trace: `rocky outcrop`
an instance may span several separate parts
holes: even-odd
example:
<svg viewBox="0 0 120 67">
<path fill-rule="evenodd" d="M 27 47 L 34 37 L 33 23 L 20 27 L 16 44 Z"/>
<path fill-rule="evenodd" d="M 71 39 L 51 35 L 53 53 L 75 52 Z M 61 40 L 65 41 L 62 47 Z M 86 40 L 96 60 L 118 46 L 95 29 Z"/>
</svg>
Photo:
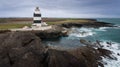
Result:
<svg viewBox="0 0 120 67">
<path fill-rule="evenodd" d="M 8 33 L 0 34 L 0 67 L 36 67 L 40 65 L 39 63 L 42 58 L 42 57 L 38 55 L 41 55 L 43 53 L 44 49 L 43 44 L 42 46 L 41 42 L 40 38 L 39 38 L 33 34 L 32 33 L 22 32 L 10 32 Z"/>
<path fill-rule="evenodd" d="M 60 25 L 60 26 L 68 28 L 73 27 L 82 27 L 84 25 L 77 23 L 64 23 Z"/>
<path fill-rule="evenodd" d="M 61 38 L 59 37 L 63 36 L 62 32 L 58 30 L 59 31 L 55 30 L 57 31 L 50 30 L 47 30 L 43 31 L 34 31 L 33 33 L 42 39 L 50 39 Z"/>
<path fill-rule="evenodd" d="M 67 36 L 67 33 L 62 31 L 64 31 L 64 29 L 62 27 L 54 25 L 53 27 L 52 25 L 52 29 L 40 31 L 29 31 L 31 32 L 38 36 L 39 37 L 41 37 L 39 38 L 43 40 L 46 39 L 55 39 L 59 38 L 63 36 Z"/>
<path fill-rule="evenodd" d="M 103 27 L 113 27 L 114 25 L 110 23 L 102 22 L 97 21 L 95 22 L 83 24 L 83 27 L 92 27 L 96 28 Z"/>
<path fill-rule="evenodd" d="M 95 28 L 104 27 L 113 27 L 113 24 L 104 22 L 94 21 L 93 22 L 89 21 L 91 22 L 87 22 L 83 23 L 85 22 L 81 23 L 79 22 L 73 23 L 75 22 L 68 23 L 64 23 L 60 25 L 60 26 L 68 28 L 73 27 L 91 27 Z"/>
<path fill-rule="evenodd" d="M 4 33 L 11 32 L 10 30 L 0 30 L 0 33 Z"/>
<path fill-rule="evenodd" d="M 108 57 L 109 57 L 109 56 L 111 53 L 111 51 L 104 49 L 98 48 L 100 49 L 96 49 L 89 47 L 88 47 L 84 46 L 86 47 L 81 47 L 74 49 L 68 52 L 70 53 L 78 59 L 79 59 L 82 64 L 86 65 L 86 67 L 98 67 L 99 66 L 104 67 L 104 66 L 100 61 L 102 60 L 101 56 Z M 104 53 L 106 54 L 103 54 Z"/>
<path fill-rule="evenodd" d="M 44 61 L 45 65 L 44 67 L 82 67 L 80 66 L 85 67 L 87 66 L 85 65 L 80 63 L 80 61 L 75 57 L 69 53 L 65 51 L 62 51 L 53 49 L 49 49 L 47 53 L 46 52 L 46 57 Z"/>
<path fill-rule="evenodd" d="M 95 49 L 91 47 L 87 46 L 77 48 L 72 50 L 64 51 L 59 50 L 55 49 L 51 49 L 48 47 L 47 47 L 41 43 L 41 39 L 37 36 L 34 34 L 30 32 L 7 32 L 9 33 L 4 33 L 0 34 L 0 67 L 97 67 L 98 65 L 102 66 L 104 65 L 97 60 L 101 60 L 101 57 L 99 56 L 110 56 L 108 55 L 112 53 L 111 52 L 107 50 L 99 48 L 100 49 Z"/>
<path fill-rule="evenodd" d="M 40 38 L 33 34 L 34 33 L 26 32 L 7 32 L 9 33 L 0 34 L 0 44 L 1 42 L 0 47 L 0 67 L 80 67 L 81 65 L 79 64 L 79 60 L 75 57 L 69 53 L 65 51 L 61 51 L 45 48 L 44 44 L 43 46 L 40 39 Z"/>
</svg>

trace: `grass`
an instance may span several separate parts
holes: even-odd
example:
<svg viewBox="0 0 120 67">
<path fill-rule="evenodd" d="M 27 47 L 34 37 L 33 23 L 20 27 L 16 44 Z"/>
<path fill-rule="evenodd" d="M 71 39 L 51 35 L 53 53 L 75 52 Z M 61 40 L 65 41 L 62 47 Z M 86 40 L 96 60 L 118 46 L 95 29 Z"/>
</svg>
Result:
<svg viewBox="0 0 120 67">
<path fill-rule="evenodd" d="M 15 24 L 9 23 L 5 23 L 7 24 L 0 24 L 0 29 L 12 29 L 17 28 L 21 28 L 25 26 L 31 26 L 31 24 L 23 24 L 13 23 Z"/>
<path fill-rule="evenodd" d="M 67 19 L 63 21 L 61 21 L 49 22 L 46 23 L 49 25 L 53 25 L 57 24 L 70 23 L 88 23 L 92 20 L 80 19 Z"/>
<path fill-rule="evenodd" d="M 21 28 L 25 26 L 31 26 L 31 23 L 26 23 L 28 22 L 32 22 L 32 19 L 28 19 L 24 18 L 20 19 L 19 18 L 15 19 L 17 18 L 9 19 L 11 18 L 6 19 L 2 18 L 4 19 L 0 19 L 0 29 L 8 29 Z M 43 18 L 44 23 L 45 22 L 47 22 L 48 25 L 53 25 L 67 23 L 88 23 L 89 22 L 90 24 L 90 21 L 94 21 L 95 20 L 85 19 L 81 19 L 77 18 L 79 19 L 71 18 Z M 10 23 L 12 22 L 18 22 L 16 23 Z M 4 22 L 4 23 L 3 24 L 3 22 Z"/>
</svg>

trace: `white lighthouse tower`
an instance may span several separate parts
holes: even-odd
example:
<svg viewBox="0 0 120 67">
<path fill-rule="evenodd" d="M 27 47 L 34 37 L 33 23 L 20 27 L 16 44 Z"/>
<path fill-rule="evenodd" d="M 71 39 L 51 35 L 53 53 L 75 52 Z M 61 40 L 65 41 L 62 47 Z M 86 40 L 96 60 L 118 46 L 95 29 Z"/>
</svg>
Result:
<svg viewBox="0 0 120 67">
<path fill-rule="evenodd" d="M 42 22 L 41 12 L 40 11 L 39 7 L 36 7 L 36 8 L 33 14 L 33 25 L 32 23 L 31 27 L 25 26 L 22 28 L 15 29 L 11 29 L 11 31 L 26 31 L 39 30 L 47 30 L 52 29 L 52 26 L 51 26 L 47 24 L 45 23 L 47 22 Z"/>
<path fill-rule="evenodd" d="M 34 26 L 41 27 L 42 22 L 41 19 L 42 21 L 41 14 L 39 7 L 36 7 L 36 8 L 33 14 L 33 24 L 32 25 Z"/>
</svg>

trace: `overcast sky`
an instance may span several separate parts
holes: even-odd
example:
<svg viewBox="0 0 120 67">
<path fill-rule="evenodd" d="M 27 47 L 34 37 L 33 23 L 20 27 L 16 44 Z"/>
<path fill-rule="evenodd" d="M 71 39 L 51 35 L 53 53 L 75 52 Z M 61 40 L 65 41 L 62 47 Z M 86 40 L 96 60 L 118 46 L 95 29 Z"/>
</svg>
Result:
<svg viewBox="0 0 120 67">
<path fill-rule="evenodd" d="M 76 18 L 97 18 L 95 17 L 103 18 L 108 17 L 110 18 L 115 17 L 113 18 L 117 17 L 120 18 L 120 0 L 0 0 L 0 17 L 31 17 L 33 16 L 33 12 L 36 6 L 39 6 L 43 17 L 68 17 L 73 18 L 71 17 Z"/>
</svg>

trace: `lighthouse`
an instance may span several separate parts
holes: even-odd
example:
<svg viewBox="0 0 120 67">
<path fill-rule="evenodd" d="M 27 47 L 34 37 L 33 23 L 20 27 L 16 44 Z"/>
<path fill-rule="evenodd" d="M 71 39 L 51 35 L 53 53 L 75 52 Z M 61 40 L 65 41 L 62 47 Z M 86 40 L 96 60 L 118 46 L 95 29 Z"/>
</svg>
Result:
<svg viewBox="0 0 120 67">
<path fill-rule="evenodd" d="M 22 28 L 15 29 L 11 29 L 11 31 L 28 31 L 39 30 L 37 31 L 43 30 L 47 30 L 52 29 L 52 26 L 47 24 L 47 23 L 42 21 L 41 13 L 39 7 L 36 7 L 33 13 L 33 25 L 32 23 L 31 27 L 25 26 Z"/>
<path fill-rule="evenodd" d="M 41 15 L 41 13 L 39 7 L 36 7 L 33 14 L 33 25 L 36 26 L 41 26 L 42 21 L 40 20 L 42 20 Z"/>
</svg>

